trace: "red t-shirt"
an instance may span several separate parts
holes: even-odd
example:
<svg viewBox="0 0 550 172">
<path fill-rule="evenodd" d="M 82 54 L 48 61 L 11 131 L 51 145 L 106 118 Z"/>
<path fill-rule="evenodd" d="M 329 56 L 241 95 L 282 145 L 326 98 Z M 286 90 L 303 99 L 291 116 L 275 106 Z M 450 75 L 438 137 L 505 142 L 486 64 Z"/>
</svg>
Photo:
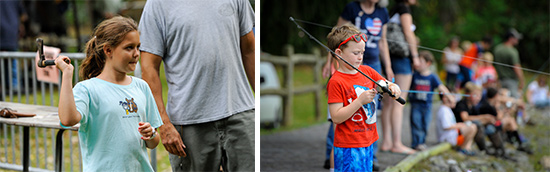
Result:
<svg viewBox="0 0 550 172">
<path fill-rule="evenodd" d="M 334 141 L 334 146 L 344 148 L 349 148 L 368 147 L 378 139 L 376 124 L 376 104 L 373 102 L 362 106 L 356 111 L 352 117 L 340 124 L 336 125 Z M 364 91 L 375 88 L 376 84 L 371 81 L 360 73 L 352 74 L 347 74 L 336 71 L 329 81 L 327 85 L 328 99 L 328 103 L 343 103 L 343 106 L 347 106 L 359 96 Z M 362 72 L 369 76 L 376 81 L 385 80 L 382 76 L 369 66 L 362 66 L 358 67 Z"/>
</svg>

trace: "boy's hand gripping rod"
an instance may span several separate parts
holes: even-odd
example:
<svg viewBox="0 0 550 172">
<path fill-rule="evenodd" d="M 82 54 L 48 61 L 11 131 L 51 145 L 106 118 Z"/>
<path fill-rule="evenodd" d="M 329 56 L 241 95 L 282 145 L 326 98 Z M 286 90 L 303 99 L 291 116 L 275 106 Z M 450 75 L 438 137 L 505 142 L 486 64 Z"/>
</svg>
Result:
<svg viewBox="0 0 550 172">
<path fill-rule="evenodd" d="M 54 65 L 55 65 L 55 60 L 45 60 L 45 57 L 43 49 L 43 40 L 41 38 L 37 38 L 36 40 L 38 49 L 39 57 L 39 61 L 37 63 L 38 67 L 43 68 L 47 66 Z M 71 62 L 67 59 L 64 61 L 68 64 Z"/>
<path fill-rule="evenodd" d="M 372 79 L 372 78 L 365 74 L 357 68 L 345 60 L 329 48 L 323 44 L 303 28 L 295 21 L 293 17 L 288 18 L 301 30 L 309 36 L 309 38 L 313 40 L 326 49 L 331 53 L 335 55 L 337 58 L 341 60 L 345 63 L 350 66 L 354 69 L 373 82 L 381 89 L 383 93 L 388 93 L 391 97 L 395 98 L 396 96 L 385 86 L 380 85 L 380 84 Z M 403 98 L 399 97 L 395 100 L 397 101 L 401 104 L 404 105 L 406 102 Z"/>
</svg>

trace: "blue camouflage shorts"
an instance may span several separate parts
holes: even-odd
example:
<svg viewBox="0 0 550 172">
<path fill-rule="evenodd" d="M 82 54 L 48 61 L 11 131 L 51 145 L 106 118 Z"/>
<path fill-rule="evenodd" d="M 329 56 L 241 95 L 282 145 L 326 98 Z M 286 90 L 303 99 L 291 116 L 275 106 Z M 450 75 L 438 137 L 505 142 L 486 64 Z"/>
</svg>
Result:
<svg viewBox="0 0 550 172">
<path fill-rule="evenodd" d="M 373 167 L 373 145 L 367 147 L 353 148 L 346 148 L 334 147 L 334 171 L 337 172 L 361 171 L 364 172 L 371 172 Z"/>
</svg>

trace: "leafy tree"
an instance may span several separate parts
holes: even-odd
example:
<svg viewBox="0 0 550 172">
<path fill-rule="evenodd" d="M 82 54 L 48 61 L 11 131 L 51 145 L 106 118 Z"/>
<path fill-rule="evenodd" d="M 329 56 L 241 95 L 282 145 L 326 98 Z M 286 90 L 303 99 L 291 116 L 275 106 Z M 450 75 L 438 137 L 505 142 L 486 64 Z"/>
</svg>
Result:
<svg viewBox="0 0 550 172">
<path fill-rule="evenodd" d="M 479 41 L 484 35 L 493 36 L 494 46 L 502 42 L 502 37 L 509 28 L 515 28 L 525 36 L 517 46 L 523 66 L 533 69 L 539 69 L 544 62 L 550 59 L 550 1 L 524 1 L 502 0 L 486 0 L 482 1 L 472 0 L 417 0 L 419 5 L 412 7 L 413 22 L 417 27 L 416 34 L 421 40 L 421 46 L 442 50 L 453 36 L 458 36 L 463 40 L 474 42 Z M 286 43 L 294 46 L 296 52 L 308 53 L 311 48 L 318 45 L 305 36 L 289 19 L 290 15 L 295 18 L 331 26 L 335 25 L 340 14 L 347 3 L 352 2 L 351 0 L 343 1 L 324 0 L 308 1 L 283 0 L 279 1 L 260 0 L 261 14 L 261 50 L 273 54 L 282 54 L 282 48 Z M 321 41 L 326 43 L 326 36 L 330 31 L 330 29 L 303 23 L 299 24 Z M 441 53 L 433 52 L 437 59 L 441 58 Z M 395 1 L 390 1 L 388 9 L 393 7 Z"/>
</svg>

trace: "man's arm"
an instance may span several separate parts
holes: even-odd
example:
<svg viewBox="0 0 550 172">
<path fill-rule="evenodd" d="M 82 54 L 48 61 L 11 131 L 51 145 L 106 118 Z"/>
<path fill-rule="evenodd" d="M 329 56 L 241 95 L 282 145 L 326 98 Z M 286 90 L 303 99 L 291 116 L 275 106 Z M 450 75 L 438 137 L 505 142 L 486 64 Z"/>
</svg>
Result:
<svg viewBox="0 0 550 172">
<path fill-rule="evenodd" d="M 524 79 L 523 70 L 521 69 L 521 65 L 519 64 L 515 64 L 514 67 L 514 71 L 516 75 L 517 76 L 519 81 L 519 86 L 517 87 L 521 90 L 520 93 L 523 91 L 524 86 L 525 82 L 524 84 Z M 509 90 L 512 91 L 516 91 L 514 90 Z"/>
<path fill-rule="evenodd" d="M 162 142 L 168 152 L 180 156 L 187 156 L 184 150 L 185 146 L 179 134 L 173 125 L 170 121 L 169 117 L 164 107 L 162 92 L 162 87 L 159 73 L 160 69 L 160 65 L 162 61 L 162 57 L 146 52 L 142 51 L 141 54 L 142 79 L 146 81 L 151 89 L 154 98 L 158 108 L 161 117 L 164 124 L 159 129 Z"/>
<path fill-rule="evenodd" d="M 246 74 L 250 85 L 254 92 L 255 82 L 255 39 L 253 31 L 250 31 L 250 32 L 240 38 L 240 43 L 242 58 L 243 63 Z"/>
</svg>

